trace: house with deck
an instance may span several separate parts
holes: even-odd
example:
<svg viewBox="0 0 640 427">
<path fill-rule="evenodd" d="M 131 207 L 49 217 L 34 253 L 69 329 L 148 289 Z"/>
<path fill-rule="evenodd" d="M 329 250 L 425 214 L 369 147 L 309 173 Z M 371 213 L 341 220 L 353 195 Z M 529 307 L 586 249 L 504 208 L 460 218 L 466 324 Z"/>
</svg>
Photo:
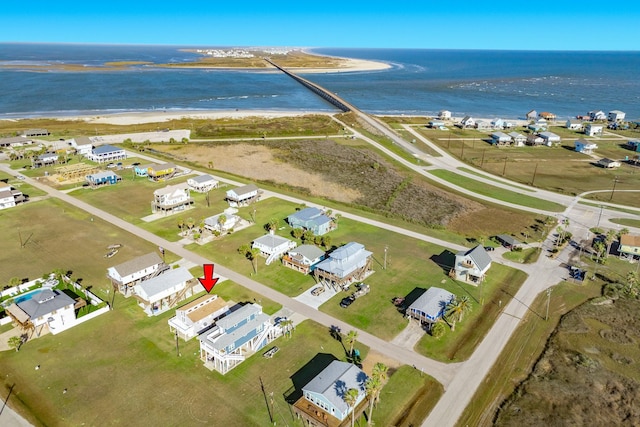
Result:
<svg viewBox="0 0 640 427">
<path fill-rule="evenodd" d="M 491 127 L 494 129 L 504 129 L 505 127 L 505 122 L 503 119 L 499 118 L 494 118 L 491 122 Z"/>
<path fill-rule="evenodd" d="M 139 306 L 150 316 L 158 315 L 173 307 L 179 302 L 193 295 L 194 278 L 188 270 L 183 267 L 170 269 L 154 277 L 144 280 L 133 286 L 133 295 L 138 301 Z"/>
<path fill-rule="evenodd" d="M 301 228 L 313 232 L 314 235 L 323 235 L 336 228 L 335 222 L 321 210 L 315 207 L 307 207 L 288 216 L 287 219 L 288 224 L 293 228 Z"/>
<path fill-rule="evenodd" d="M 482 120 L 478 120 L 475 125 L 475 128 L 478 130 L 488 130 L 492 129 L 491 123 L 487 121 Z"/>
<path fill-rule="evenodd" d="M 599 146 L 595 143 L 593 143 L 583 139 L 578 140 L 574 142 L 575 151 L 580 153 L 587 154 L 592 154 L 594 150 L 596 150 Z"/>
<path fill-rule="evenodd" d="M 530 110 L 525 116 L 527 121 L 534 121 L 537 119 L 538 115 L 537 111 L 535 110 Z"/>
<path fill-rule="evenodd" d="M 514 146 L 519 147 L 524 146 L 527 140 L 526 136 L 518 132 L 511 132 L 507 134 L 511 137 Z"/>
<path fill-rule="evenodd" d="M 88 175 L 85 178 L 90 187 L 95 188 L 102 186 L 109 185 L 113 185 L 118 183 L 122 178 L 113 172 L 111 171 L 101 171 L 96 173 Z"/>
<path fill-rule="evenodd" d="M 56 153 L 45 153 L 32 158 L 32 166 L 35 168 L 45 167 L 57 164 L 60 156 Z"/>
<path fill-rule="evenodd" d="M 43 289 L 41 291 L 35 292 L 27 299 L 20 299 L 16 297 L 15 302 L 5 309 L 10 318 L 23 329 L 34 329 L 38 337 L 46 327 L 52 334 L 56 334 L 75 325 L 75 300 L 62 291 L 55 289 Z"/>
<path fill-rule="evenodd" d="M 582 130 L 584 125 L 582 121 L 580 120 L 574 119 L 570 119 L 566 121 L 565 126 L 567 129 L 574 130 Z"/>
<path fill-rule="evenodd" d="M 588 116 L 591 121 L 607 120 L 607 115 L 601 110 L 593 110 L 588 112 Z"/>
<path fill-rule="evenodd" d="M 602 158 L 596 162 L 598 166 L 600 166 L 607 169 L 612 169 L 616 168 L 621 167 L 621 162 L 619 161 L 607 158 Z"/>
<path fill-rule="evenodd" d="M 187 183 L 193 192 L 194 191 L 200 193 L 206 193 L 218 187 L 219 183 L 217 180 L 210 175 L 205 174 L 187 179 Z"/>
<path fill-rule="evenodd" d="M 260 255 L 261 255 L 267 258 L 266 263 L 268 265 L 276 259 L 277 259 L 291 249 L 296 247 L 297 243 L 286 238 L 276 235 L 272 232 L 267 234 L 256 239 L 252 242 L 252 248 L 260 249 Z"/>
<path fill-rule="evenodd" d="M 640 263 L 640 235 L 625 234 L 620 236 L 618 252 L 619 252 L 621 257 L 632 259 L 638 258 Z"/>
<path fill-rule="evenodd" d="M 531 146 L 538 146 L 543 145 L 545 141 L 544 140 L 543 138 L 536 134 L 531 134 L 527 136 L 526 145 Z"/>
<path fill-rule="evenodd" d="M 163 164 L 152 164 L 147 166 L 147 175 L 148 179 L 154 182 L 160 182 L 168 180 L 174 177 L 177 173 L 179 169 L 173 164 L 169 163 Z"/>
<path fill-rule="evenodd" d="M 608 112 L 608 120 L 611 122 L 622 122 L 624 121 L 626 117 L 626 113 L 619 110 L 613 110 Z"/>
<path fill-rule="evenodd" d="M 462 128 L 472 128 L 476 126 L 476 121 L 470 116 L 466 116 L 461 120 L 460 124 Z"/>
<path fill-rule="evenodd" d="M 428 127 L 433 129 L 437 129 L 441 127 L 445 126 L 445 122 L 443 120 L 433 119 L 435 120 L 430 120 L 428 124 Z"/>
<path fill-rule="evenodd" d="M 169 185 L 163 188 L 154 191 L 154 198 L 152 202 L 152 212 L 172 213 L 185 210 L 191 207 L 193 200 L 190 195 L 190 191 L 188 185 L 184 183 L 173 185 Z"/>
<path fill-rule="evenodd" d="M 0 147 L 4 148 L 9 147 L 21 147 L 27 145 L 33 145 L 33 139 L 20 136 L 14 137 L 6 137 L 0 138 Z"/>
<path fill-rule="evenodd" d="M 206 294 L 189 303 L 176 309 L 175 316 L 168 320 L 170 332 L 187 341 L 199 335 L 214 325 L 215 321 L 221 318 L 230 312 L 228 304 L 225 300 L 214 294 Z"/>
<path fill-rule="evenodd" d="M 603 125 L 591 124 L 587 124 L 584 129 L 584 131 L 585 135 L 590 136 L 601 136 L 603 133 L 603 129 L 604 129 Z"/>
<path fill-rule="evenodd" d="M 291 407 L 292 411 L 298 419 L 302 420 L 305 426 L 345 427 L 350 425 L 351 411 L 356 419 L 366 410 L 368 403 L 365 387 L 368 376 L 357 366 L 350 363 L 334 360 L 308 383 L 302 387 L 302 395 Z M 345 402 L 345 394 L 350 389 L 354 389 L 358 392 L 353 408 Z"/>
<path fill-rule="evenodd" d="M 508 135 L 502 132 L 495 132 L 491 134 L 491 141 L 493 145 L 500 146 L 506 146 L 511 144 L 512 140 L 511 136 Z"/>
<path fill-rule="evenodd" d="M 112 145 L 103 145 L 92 149 L 92 151 L 86 156 L 88 159 L 97 163 L 104 163 L 127 159 L 126 158 L 126 153 L 124 149 L 116 147 Z"/>
<path fill-rule="evenodd" d="M 46 136 L 50 135 L 49 131 L 47 129 L 41 128 L 31 128 L 33 129 L 28 129 L 20 132 L 19 134 L 20 136 L 31 137 L 42 136 Z"/>
<path fill-rule="evenodd" d="M 438 118 L 441 120 L 450 120 L 452 116 L 452 114 L 450 111 L 446 110 L 441 110 L 438 114 Z"/>
<path fill-rule="evenodd" d="M 362 281 L 372 273 L 372 252 L 366 250 L 362 244 L 355 242 L 350 242 L 330 253 L 328 257 L 316 265 L 313 273 L 318 282 L 322 282 L 327 284 L 336 288 L 348 286 L 351 282 Z"/>
<path fill-rule="evenodd" d="M 483 281 L 487 272 L 491 266 L 491 258 L 481 244 L 475 247 L 466 251 L 461 251 L 456 254 L 454 267 L 451 271 L 451 276 L 457 280 L 459 280 L 473 284 L 477 284 Z"/>
<path fill-rule="evenodd" d="M 230 207 L 223 211 L 223 213 L 217 214 L 209 217 L 204 220 L 204 228 L 212 232 L 224 233 L 228 230 L 233 229 L 240 222 L 241 218 L 237 215 L 238 209 Z"/>
<path fill-rule="evenodd" d="M 444 316 L 448 304 L 455 299 L 455 295 L 444 289 L 436 287 L 431 287 L 421 295 L 410 305 L 406 311 L 408 317 L 418 320 L 421 324 L 425 324 L 429 327 Z"/>
<path fill-rule="evenodd" d="M 215 322 L 214 326 L 199 335 L 200 349 L 200 357 L 208 369 L 215 370 L 224 375 L 253 354 L 263 348 L 281 333 L 281 329 L 274 326 L 267 315 L 263 313 L 260 305 L 253 303 L 249 303 L 234 310 Z"/>
<path fill-rule="evenodd" d="M 226 192 L 226 199 L 231 207 L 236 207 L 245 206 L 253 203 L 258 201 L 260 197 L 260 192 L 258 187 L 254 184 L 249 184 L 244 186 L 233 189 Z"/>
<path fill-rule="evenodd" d="M 284 266 L 295 270 L 304 274 L 309 274 L 314 268 L 316 264 L 317 264 L 325 258 L 325 252 L 316 246 L 305 244 L 289 250 L 282 260 Z"/>
<path fill-rule="evenodd" d="M 9 208 L 14 207 L 18 204 L 27 200 L 21 191 L 17 190 L 10 186 L 0 184 L 0 210 Z"/>
<path fill-rule="evenodd" d="M 126 296 L 131 294 L 133 286 L 143 280 L 147 280 L 165 271 L 169 268 L 163 261 L 157 253 L 153 252 L 135 258 L 118 265 L 107 268 L 107 276 L 111 281 L 114 288 Z"/>
<path fill-rule="evenodd" d="M 550 112 L 542 111 L 544 112 L 540 112 L 538 116 L 539 116 L 540 119 L 544 119 L 545 121 L 554 120 L 556 119 L 556 115 Z"/>
<path fill-rule="evenodd" d="M 626 148 L 632 151 L 636 152 L 640 152 L 640 140 L 629 140 L 625 145 Z"/>
<path fill-rule="evenodd" d="M 552 132 L 547 131 L 539 134 L 539 136 L 544 140 L 543 144 L 550 147 L 561 142 L 561 137 L 558 135 Z"/>
<path fill-rule="evenodd" d="M 76 154 L 85 157 L 92 153 L 93 147 L 91 140 L 85 136 L 80 137 L 76 137 L 68 140 L 68 144 L 74 149 Z"/>
</svg>

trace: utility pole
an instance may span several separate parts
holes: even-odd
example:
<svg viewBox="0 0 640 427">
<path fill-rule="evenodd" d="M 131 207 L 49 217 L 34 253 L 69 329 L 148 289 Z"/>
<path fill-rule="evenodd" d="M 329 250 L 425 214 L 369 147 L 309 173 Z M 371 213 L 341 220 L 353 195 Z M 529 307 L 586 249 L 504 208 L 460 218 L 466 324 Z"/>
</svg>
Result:
<svg viewBox="0 0 640 427">
<path fill-rule="evenodd" d="M 546 292 L 547 294 L 547 301 L 546 310 L 545 321 L 549 320 L 548 319 L 549 312 L 550 298 L 551 292 L 551 288 L 548 288 Z"/>
<path fill-rule="evenodd" d="M 534 169 L 533 178 L 532 176 L 531 186 L 534 186 L 534 184 L 536 176 L 538 165 L 538 163 L 537 162 Z"/>
<path fill-rule="evenodd" d="M 483 165 L 485 156 L 486 148 L 485 148 L 482 153 L 481 166 L 481 170 L 483 167 Z"/>
<path fill-rule="evenodd" d="M 384 252 L 384 268 L 382 269 L 386 270 L 387 266 L 387 255 L 388 247 L 389 246 L 385 245 Z"/>
<path fill-rule="evenodd" d="M 601 218 L 603 210 L 603 205 L 600 205 L 600 211 L 597 224 L 596 228 L 599 228 Z"/>
<path fill-rule="evenodd" d="M 178 357 L 180 356 L 179 347 L 179 342 L 178 333 L 176 329 L 175 333 L 176 349 L 176 353 Z"/>
<path fill-rule="evenodd" d="M 613 186 L 611 194 L 609 201 L 611 201 L 614 195 L 615 190 L 617 182 L 618 182 L 618 176 L 614 177 Z"/>
<path fill-rule="evenodd" d="M 461 154 L 461 158 L 463 161 L 464 157 L 464 153 L 465 139 L 462 140 Z"/>
<path fill-rule="evenodd" d="M 503 169 L 502 176 L 505 176 L 507 164 L 508 157 L 505 157 L 505 161 Z"/>
</svg>

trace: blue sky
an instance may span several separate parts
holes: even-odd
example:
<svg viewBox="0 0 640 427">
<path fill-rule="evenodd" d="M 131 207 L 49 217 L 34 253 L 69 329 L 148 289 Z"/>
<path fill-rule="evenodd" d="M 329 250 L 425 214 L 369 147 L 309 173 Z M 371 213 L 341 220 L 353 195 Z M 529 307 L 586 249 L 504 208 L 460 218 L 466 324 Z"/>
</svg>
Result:
<svg viewBox="0 0 640 427">
<path fill-rule="evenodd" d="M 159 44 L 207 46 L 267 46 L 492 49 L 577 50 L 640 50 L 640 4 L 637 0 L 617 2 L 615 7 L 608 7 L 606 1 L 571 1 L 531 2 L 495 0 L 490 2 L 466 1 L 400 1 L 392 2 L 329 0 L 320 2 L 262 1 L 245 0 L 241 2 L 207 0 L 173 1 L 125 0 L 46 1 L 34 0 L 27 2 L 8 1 L 1 8 L 0 42 L 33 42 Z"/>
</svg>

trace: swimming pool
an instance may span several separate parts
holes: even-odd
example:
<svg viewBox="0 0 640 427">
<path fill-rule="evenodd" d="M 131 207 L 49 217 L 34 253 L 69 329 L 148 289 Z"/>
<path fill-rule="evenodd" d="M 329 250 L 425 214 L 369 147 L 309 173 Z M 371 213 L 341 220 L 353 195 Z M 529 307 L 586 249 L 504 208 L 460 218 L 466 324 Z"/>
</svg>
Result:
<svg viewBox="0 0 640 427">
<path fill-rule="evenodd" d="M 33 290 L 23 294 L 17 295 L 19 296 L 14 297 L 14 303 L 19 303 L 30 300 L 31 299 L 38 293 L 43 291 L 42 287 L 37 289 Z"/>
</svg>

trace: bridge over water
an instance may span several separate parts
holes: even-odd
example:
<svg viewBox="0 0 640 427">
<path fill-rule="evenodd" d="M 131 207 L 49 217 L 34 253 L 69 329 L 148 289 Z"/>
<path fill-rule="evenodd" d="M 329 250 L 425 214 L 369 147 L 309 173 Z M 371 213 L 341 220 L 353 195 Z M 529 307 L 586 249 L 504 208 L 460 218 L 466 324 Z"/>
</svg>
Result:
<svg viewBox="0 0 640 427">
<path fill-rule="evenodd" d="M 268 58 L 264 58 L 265 61 L 300 83 L 314 93 L 344 112 L 356 111 L 358 110 L 346 101 L 335 94 L 316 84 L 285 69 L 275 63 Z"/>
</svg>

